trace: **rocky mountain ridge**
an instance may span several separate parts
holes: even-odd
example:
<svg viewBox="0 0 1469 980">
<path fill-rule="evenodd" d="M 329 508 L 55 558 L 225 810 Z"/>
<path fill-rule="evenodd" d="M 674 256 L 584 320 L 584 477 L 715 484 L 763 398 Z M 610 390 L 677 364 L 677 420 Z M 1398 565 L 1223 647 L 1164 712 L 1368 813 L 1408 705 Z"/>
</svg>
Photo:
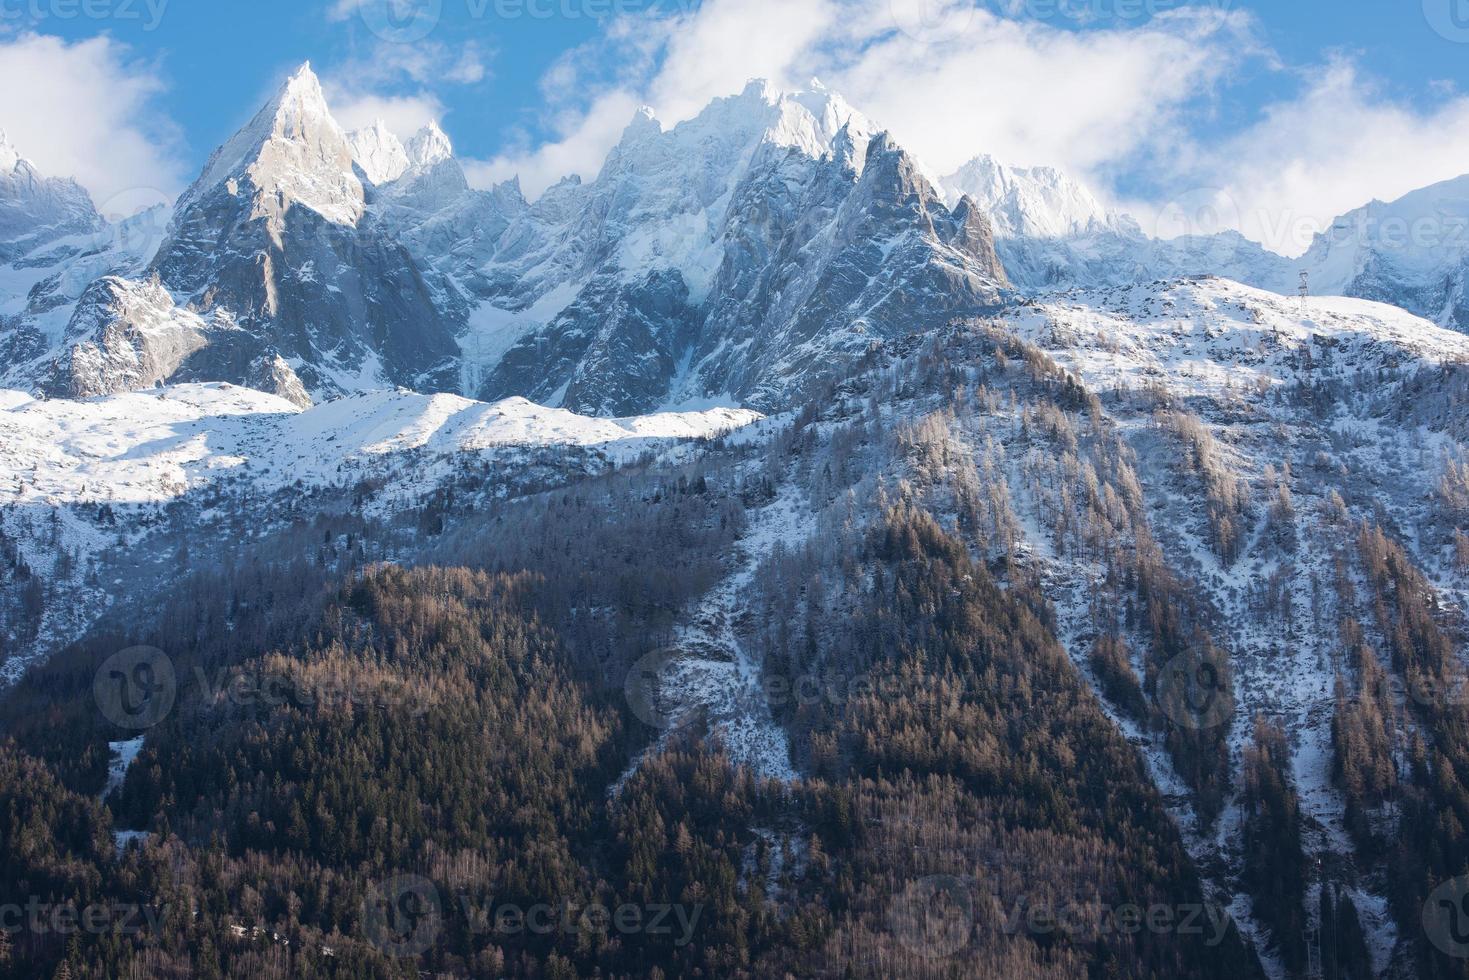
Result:
<svg viewBox="0 0 1469 980">
<path fill-rule="evenodd" d="M 593 180 L 565 179 L 530 203 L 513 180 L 484 191 L 471 186 L 446 134 L 433 123 L 404 143 L 382 123 L 348 133 L 334 121 L 316 76 L 304 65 L 240 132 L 218 149 L 174 208 L 107 225 L 74 182 L 43 179 L 8 144 L 0 159 L 12 174 L 0 188 L 0 234 L 11 262 L 0 271 L 0 375 L 7 386 L 80 397 L 172 381 L 220 381 L 260 386 L 298 402 L 391 386 L 493 399 L 518 395 L 589 414 L 629 415 L 673 405 L 721 403 L 780 409 L 872 345 L 949 319 L 995 312 L 1017 295 L 1208 274 L 1293 294 L 1298 267 L 1311 270 L 1314 291 L 1383 299 L 1452 327 L 1462 323 L 1464 248 L 1450 233 L 1420 247 L 1391 238 L 1396 225 L 1465 228 L 1469 208 L 1454 182 L 1343 218 L 1301 261 L 1286 261 L 1233 232 L 1159 240 L 1058 170 L 1009 167 L 985 155 L 938 182 L 870 120 L 819 83 L 792 93 L 758 81 L 666 130 L 646 107 L 637 113 Z"/>
</svg>

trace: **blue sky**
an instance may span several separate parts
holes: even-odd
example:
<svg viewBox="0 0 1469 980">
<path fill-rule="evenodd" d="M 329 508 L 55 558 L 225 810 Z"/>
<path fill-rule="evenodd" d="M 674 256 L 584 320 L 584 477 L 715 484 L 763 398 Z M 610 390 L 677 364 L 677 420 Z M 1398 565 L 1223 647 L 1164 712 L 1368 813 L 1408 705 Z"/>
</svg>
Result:
<svg viewBox="0 0 1469 980">
<path fill-rule="evenodd" d="M 1469 170 L 1469 0 L 1407 0 L 1172 3 L 1168 0 L 437 0 L 227 0 L 0 0 L 0 114 L 0 127 L 46 170 L 74 173 L 101 198 L 130 186 L 174 193 L 292 69 L 310 59 L 344 124 L 382 115 L 403 134 L 428 117 L 440 118 L 477 183 L 519 174 L 531 194 L 567 171 L 592 175 L 636 105 L 646 101 L 670 124 L 757 74 L 793 87 L 818 74 L 942 173 L 982 151 L 1021 165 L 1056 164 L 1088 182 L 1103 198 L 1150 220 L 1173 201 L 1218 198 L 1220 221 L 1289 251 L 1307 227 L 1374 197 L 1389 197 Z"/>
</svg>

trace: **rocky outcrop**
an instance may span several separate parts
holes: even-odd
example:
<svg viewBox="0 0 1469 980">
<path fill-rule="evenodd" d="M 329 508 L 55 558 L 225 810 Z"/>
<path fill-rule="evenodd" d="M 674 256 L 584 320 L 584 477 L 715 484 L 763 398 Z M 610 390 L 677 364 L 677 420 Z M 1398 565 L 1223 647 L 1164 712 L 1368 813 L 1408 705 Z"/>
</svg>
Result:
<svg viewBox="0 0 1469 980">
<path fill-rule="evenodd" d="M 304 67 L 253 120 L 213 156 L 200 178 L 181 199 L 168 236 L 151 266 L 166 286 L 202 312 L 225 310 L 242 328 L 298 366 L 302 382 L 317 395 L 395 384 L 421 390 L 450 390 L 458 384 L 456 325 L 407 248 L 375 222 L 365 221 L 366 191 L 355 173 L 351 143 L 329 114 L 316 77 Z"/>
</svg>

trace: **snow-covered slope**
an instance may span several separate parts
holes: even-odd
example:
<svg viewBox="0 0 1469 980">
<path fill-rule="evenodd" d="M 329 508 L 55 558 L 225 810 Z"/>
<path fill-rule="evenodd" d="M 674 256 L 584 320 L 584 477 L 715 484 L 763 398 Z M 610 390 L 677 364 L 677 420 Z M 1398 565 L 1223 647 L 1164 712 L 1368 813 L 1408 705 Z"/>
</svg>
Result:
<svg viewBox="0 0 1469 980">
<path fill-rule="evenodd" d="M 167 587 L 173 549 L 233 547 L 276 534 L 313 515 L 342 514 L 388 529 L 439 493 L 492 502 L 502 495 L 565 485 L 652 454 L 678 454 L 686 442 L 718 436 L 760 419 L 753 411 L 728 409 L 617 419 L 583 417 L 516 398 L 489 405 L 450 395 L 422 395 L 403 390 L 364 392 L 303 409 L 284 398 L 225 383 L 175 385 L 82 400 L 36 399 L 23 392 L 0 389 L 0 551 L 25 574 L 0 581 L 0 612 L 17 610 L 26 583 L 41 583 L 48 600 L 26 627 L 0 614 L 0 684 L 80 632 L 116 602 Z M 404 548 L 412 554 L 424 541 L 410 533 Z"/>
<path fill-rule="evenodd" d="M 1138 486 L 1164 558 L 1207 606 L 1211 638 L 1228 654 L 1233 673 L 1234 712 L 1223 719 L 1233 781 L 1221 817 L 1212 822 L 1175 796 L 1174 811 L 1202 868 L 1224 869 L 1217 882 L 1227 897 L 1243 856 L 1240 768 L 1255 716 L 1266 716 L 1286 728 L 1294 755 L 1292 774 L 1302 802 L 1302 844 L 1311 860 L 1320 859 L 1360 909 L 1377 973 L 1410 957 L 1388 910 L 1388 872 L 1375 855 L 1358 853 L 1346 824 L 1344 799 L 1332 774 L 1332 727 L 1343 654 L 1340 627 L 1348 618 L 1371 625 L 1375 611 L 1355 598 L 1363 582 L 1353 571 L 1357 535 L 1365 522 L 1383 526 L 1406 543 L 1448 616 L 1469 610 L 1469 592 L 1450 558 L 1451 527 L 1433 490 L 1450 467 L 1469 456 L 1463 407 L 1454 394 L 1469 367 L 1469 339 L 1393 307 L 1355 298 L 1313 298 L 1307 304 L 1225 280 L 1202 278 L 1060 294 L 1005 317 L 1002 328 L 1035 345 L 1098 397 L 1108 421 L 1131 448 Z M 1034 556 L 1043 564 L 1065 641 L 1083 670 L 1097 625 L 1095 590 L 1107 574 L 1103 564 L 1067 548 L 1055 522 L 1055 484 L 1042 490 L 1042 447 L 1017 445 L 1027 482 L 1015 481 Z M 1164 790 L 1181 785 L 1161 738 L 1143 728 L 1135 734 Z M 1248 932 L 1255 929 L 1249 899 L 1238 893 L 1226 901 Z M 1268 950 L 1264 965 L 1273 977 L 1286 973 Z"/>
<path fill-rule="evenodd" d="M 1360 377 L 1374 372 L 1469 358 L 1469 337 L 1443 329 L 1395 306 L 1346 297 L 1313 297 L 1302 307 L 1298 300 L 1212 276 L 1125 286 L 1107 290 L 1077 290 L 1051 295 L 1009 319 L 1019 335 L 1052 352 L 1097 391 L 1152 379 L 1182 398 L 1222 398 L 1258 388 L 1329 376 Z"/>
<path fill-rule="evenodd" d="M 172 386 L 84 400 L 34 399 L 21 392 L 0 390 L 0 506 L 41 500 L 53 505 L 93 502 L 137 503 L 164 500 L 224 477 L 245 478 L 257 492 L 266 493 L 291 484 L 341 484 L 345 473 L 390 454 L 415 452 L 431 458 L 523 447 L 568 446 L 595 449 L 614 460 L 626 460 L 669 440 L 706 438 L 747 425 L 760 417 L 747 410 L 722 409 L 618 419 L 584 417 L 514 398 L 490 405 L 451 395 L 422 395 L 400 390 L 361 393 L 304 409 L 282 398 L 239 386 L 214 383 Z"/>
</svg>

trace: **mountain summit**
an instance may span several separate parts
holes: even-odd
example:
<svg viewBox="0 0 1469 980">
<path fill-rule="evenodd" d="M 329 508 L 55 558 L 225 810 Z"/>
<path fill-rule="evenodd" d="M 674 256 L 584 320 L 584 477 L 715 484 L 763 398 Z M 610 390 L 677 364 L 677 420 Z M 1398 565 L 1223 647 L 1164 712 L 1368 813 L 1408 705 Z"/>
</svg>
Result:
<svg viewBox="0 0 1469 980">
<path fill-rule="evenodd" d="M 361 216 L 364 204 L 363 187 L 352 171 L 353 153 L 346 135 L 330 113 L 319 81 L 307 62 L 287 80 L 272 100 L 242 129 L 214 153 L 197 180 L 179 201 L 179 210 L 186 210 L 223 186 L 229 194 L 250 197 L 253 216 L 267 216 L 274 231 L 283 227 L 285 212 L 293 207 L 305 207 L 337 224 L 354 225 Z"/>
<path fill-rule="evenodd" d="M 817 80 L 794 92 L 757 79 L 677 125 L 664 126 L 649 106 L 636 111 L 594 178 L 568 177 L 528 203 L 514 179 L 487 190 L 472 187 L 445 131 L 431 122 L 405 143 L 382 122 L 348 133 L 334 120 L 316 75 L 303 64 L 241 130 L 215 152 L 157 234 L 135 249 L 66 237 L 102 233 L 131 238 L 104 223 L 75 183 L 42 178 L 5 142 L 0 152 L 0 259 L 19 264 L 1 284 L 0 311 L 12 318 L 0 341 L 4 383 L 61 394 L 102 393 L 163 381 L 194 380 L 257 384 L 298 401 L 387 386 L 497 398 L 520 396 L 585 413 L 625 416 L 676 404 L 716 401 L 779 409 L 883 340 L 999 309 L 1015 295 L 1213 274 L 1274 290 L 1294 291 L 1298 265 L 1232 233 L 1158 240 L 1058 170 L 1011 167 L 983 154 L 940 181 L 881 128 Z M 1466 326 L 1464 249 L 1448 241 L 1415 250 L 1391 249 L 1383 238 L 1324 236 L 1307 258 L 1315 288 L 1391 301 L 1447 325 Z M 1462 186 L 1453 182 L 1343 220 L 1357 225 L 1469 214 Z"/>
</svg>

